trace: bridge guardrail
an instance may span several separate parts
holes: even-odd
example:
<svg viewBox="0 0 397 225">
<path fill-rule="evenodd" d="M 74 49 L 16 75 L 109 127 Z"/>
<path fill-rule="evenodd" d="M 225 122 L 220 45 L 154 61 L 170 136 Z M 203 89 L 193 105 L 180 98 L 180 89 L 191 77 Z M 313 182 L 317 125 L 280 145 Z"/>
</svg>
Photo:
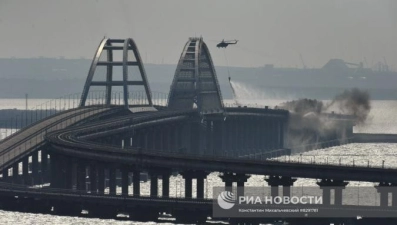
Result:
<svg viewBox="0 0 397 225">
<path fill-rule="evenodd" d="M 63 126 L 62 122 L 66 121 L 80 115 L 84 115 L 92 108 L 107 108 L 116 107 L 119 105 L 113 105 L 109 106 L 105 105 L 89 105 L 81 109 L 83 110 L 87 109 L 86 111 L 68 116 L 54 123 L 49 124 L 43 127 L 39 130 L 32 133 L 23 139 L 16 142 L 1 151 L 0 154 L 3 158 L 2 159 L 3 162 L 10 159 L 5 159 L 5 154 L 6 154 L 13 149 L 25 143 L 22 147 L 19 147 L 18 152 L 14 154 L 19 154 L 23 151 L 26 151 L 27 145 L 28 144 L 30 148 L 35 148 L 39 146 L 38 143 L 37 136 L 42 136 L 43 141 L 47 133 L 59 128 L 59 126 Z M 12 138 L 29 129 L 47 120 L 55 117 L 65 113 L 72 112 L 77 109 L 73 107 L 76 105 L 76 99 L 71 99 L 70 96 L 77 96 L 77 94 L 73 94 L 66 97 L 62 97 L 55 100 L 51 100 L 45 103 L 46 105 L 46 116 L 47 114 L 47 105 L 49 102 L 51 113 L 54 109 L 50 107 L 52 106 L 52 101 L 55 101 L 55 109 L 56 111 L 58 105 L 60 109 L 64 99 L 63 105 L 65 106 L 61 111 L 62 113 L 49 114 L 50 116 L 40 119 L 17 131 L 8 136 L 4 139 L 0 141 L 0 143 L 4 143 L 11 140 Z M 36 144 L 32 146 L 32 142 L 25 141 L 32 138 L 36 136 L 35 140 Z M 156 96 L 162 96 L 165 94 L 161 93 L 153 92 L 158 94 Z M 162 98 L 160 102 L 166 102 L 166 98 Z M 101 99 L 97 98 L 93 100 L 100 101 L 96 103 L 100 103 Z M 138 94 L 140 93 L 131 92 L 130 95 Z M 72 101 L 73 108 L 70 107 Z M 68 100 L 68 104 L 66 104 L 66 100 Z M 89 101 L 89 104 L 94 103 Z M 98 96 L 100 92 L 98 92 L 97 95 Z M 57 101 L 57 100 L 59 100 L 59 105 Z M 36 120 L 37 118 L 37 112 L 36 114 Z M 116 96 L 116 94 L 113 95 Z M 120 98 L 119 101 L 120 104 Z"/>
<path fill-rule="evenodd" d="M 41 140 L 45 140 L 45 135 L 53 129 L 58 129 L 59 124 L 74 118 L 77 116 L 85 115 L 86 119 L 92 116 L 94 111 L 103 109 L 107 109 L 112 110 L 112 109 L 112 108 L 102 107 L 89 106 L 81 109 L 83 110 L 79 113 L 73 114 L 62 119 L 57 121 L 56 124 L 50 124 L 42 128 L 42 129 L 31 134 L 24 139 L 17 142 L 0 152 L 0 156 L 2 157 L 2 163 L 1 168 L 3 168 L 6 161 L 9 165 L 9 163 L 12 163 L 17 160 L 16 155 L 19 155 L 27 150 L 27 145 L 26 147 L 27 142 L 26 140 L 36 137 L 35 140 L 37 142 L 32 145 L 32 142 L 29 142 L 29 149 L 34 149 L 38 147 L 42 146 L 42 144 L 38 142 L 37 137 L 40 136 L 42 137 Z M 24 143 L 26 144 L 21 147 L 15 152 L 14 156 L 9 156 L 9 158 L 5 158 L 5 155 L 12 150 Z M 119 107 L 115 108 L 114 107 L 113 109 L 119 109 Z M 11 157 L 14 160 L 10 161 Z M 92 108 L 94 110 L 89 110 Z M 101 114 L 103 113 L 98 113 Z M 61 129 L 63 128 L 62 126 Z"/>
<path fill-rule="evenodd" d="M 17 134 L 21 131 L 37 124 L 55 116 L 59 115 L 59 112 L 63 112 L 79 108 L 79 100 L 82 93 L 75 93 L 67 95 L 61 97 L 49 100 L 41 104 L 37 105 L 30 109 L 25 112 L 21 112 L 21 114 L 16 116 L 9 121 L 11 123 L 6 123 L 11 125 L 10 132 L 8 132 L 8 128 L 6 128 L 5 136 L 0 142 L 1 143 L 12 137 Z M 105 91 L 94 91 L 89 92 L 87 103 L 87 107 L 97 105 L 105 105 Z M 151 92 L 152 98 L 155 105 L 165 106 L 167 102 L 168 94 L 160 92 Z M 132 104 L 140 103 L 144 103 L 144 96 L 143 91 L 134 91 L 128 93 L 129 98 L 134 100 L 129 102 Z M 121 98 L 121 91 L 112 91 L 111 96 L 111 105 L 122 105 Z M 22 126 L 22 122 L 29 124 L 24 127 Z M 14 127 L 12 121 L 15 121 L 15 129 Z M 17 130 L 16 132 L 12 132 L 12 130 Z M 37 111 L 41 111 L 38 115 Z M 28 116 L 28 112 L 30 112 L 30 116 Z M 24 108 L 19 110 L 25 110 Z"/>
</svg>

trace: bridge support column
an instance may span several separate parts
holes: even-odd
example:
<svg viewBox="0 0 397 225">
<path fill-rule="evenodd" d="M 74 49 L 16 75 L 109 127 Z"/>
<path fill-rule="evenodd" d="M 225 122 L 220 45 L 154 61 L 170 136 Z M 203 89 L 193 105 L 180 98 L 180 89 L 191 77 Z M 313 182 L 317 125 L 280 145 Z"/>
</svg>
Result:
<svg viewBox="0 0 397 225">
<path fill-rule="evenodd" d="M 32 181 L 32 183 L 33 185 L 39 183 L 38 178 L 39 178 L 38 175 L 39 170 L 38 167 L 38 151 L 36 151 L 32 153 L 32 171 L 31 175 L 33 183 Z"/>
<path fill-rule="evenodd" d="M 136 170 L 134 170 L 133 173 L 133 195 L 136 196 L 140 196 L 140 171 Z"/>
<path fill-rule="evenodd" d="M 265 181 L 267 182 L 270 187 L 271 185 L 271 196 L 274 197 L 279 196 L 279 186 L 281 186 L 283 187 L 282 192 L 283 192 L 283 196 L 290 196 L 291 194 L 291 188 L 296 180 L 290 177 L 276 176 L 269 176 Z"/>
<path fill-rule="evenodd" d="M 163 172 L 162 175 L 162 197 L 167 197 L 167 198 L 169 197 L 170 185 L 170 179 L 171 173 L 169 172 Z"/>
<path fill-rule="evenodd" d="M 3 178 L 2 176 L 3 181 L 7 181 L 9 176 L 9 169 L 7 168 L 5 170 L 4 168 L 2 172 Z"/>
<path fill-rule="evenodd" d="M 22 160 L 22 171 L 23 181 L 24 185 L 30 185 L 29 169 L 28 167 L 29 161 L 29 157 L 24 157 Z"/>
<path fill-rule="evenodd" d="M 334 189 L 335 193 L 334 205 L 342 205 L 343 195 L 342 197 L 343 191 L 343 190 L 346 186 L 348 183 L 341 180 L 322 179 L 321 181 L 316 183 L 318 184 L 323 191 L 323 204 L 326 205 L 330 205 L 331 203 L 331 197 L 330 193 L 331 189 Z"/>
<path fill-rule="evenodd" d="M 128 195 L 129 183 L 129 172 L 128 168 L 123 168 L 121 171 L 122 187 L 122 195 Z"/>
<path fill-rule="evenodd" d="M 192 183 L 192 179 L 195 178 L 196 180 L 196 189 L 197 193 L 196 194 L 196 198 L 204 198 L 204 179 L 207 177 L 208 173 L 204 171 L 184 171 L 186 172 L 182 172 L 181 174 L 185 180 L 185 197 L 187 198 L 191 198 L 193 197 L 192 192 L 192 187 L 193 187 Z"/>
<path fill-rule="evenodd" d="M 204 181 L 205 177 L 198 177 L 197 180 L 197 198 L 199 199 L 203 199 L 204 197 Z"/>
<path fill-rule="evenodd" d="M 233 174 L 231 173 L 225 173 L 219 176 L 225 184 L 225 191 L 232 192 L 233 190 Z"/>
<path fill-rule="evenodd" d="M 43 183 L 47 182 L 48 172 L 48 153 L 47 149 L 43 148 L 42 150 L 41 148 L 41 160 L 40 164 L 41 176 L 42 180 L 40 181 Z"/>
<path fill-rule="evenodd" d="M 91 193 L 97 193 L 97 168 L 95 164 L 91 164 L 89 168 L 90 187 Z"/>
<path fill-rule="evenodd" d="M 103 165 L 101 164 L 99 164 L 97 170 L 98 168 L 98 193 L 100 194 L 104 194 L 105 186 L 105 170 Z"/>
<path fill-rule="evenodd" d="M 397 193 L 394 189 L 396 188 L 394 184 L 389 183 L 385 182 L 381 182 L 378 186 L 374 187 L 376 188 L 378 193 L 380 193 L 380 206 L 383 207 L 389 207 L 388 200 L 389 193 L 392 193 L 392 206 L 396 206 L 397 204 Z"/>
<path fill-rule="evenodd" d="M 223 173 L 225 174 L 220 175 L 220 177 L 225 183 L 225 191 L 233 192 L 232 184 L 233 186 L 233 182 L 237 182 L 237 199 L 239 195 L 240 196 L 243 196 L 244 194 L 244 185 L 247 180 L 250 176 L 249 175 L 241 174 L 227 173 Z"/>
<path fill-rule="evenodd" d="M 197 188 L 196 186 L 197 194 L 198 195 L 196 195 L 198 199 L 203 199 L 204 197 L 204 178 L 205 180 L 208 174 L 209 173 L 202 171 L 196 171 L 195 174 L 196 179 L 197 183 L 196 181 Z"/>
<path fill-rule="evenodd" d="M 397 207 L 397 185 L 393 183 L 392 185 L 391 183 L 392 187 L 392 205 L 393 207 Z"/>
<path fill-rule="evenodd" d="M 293 179 L 290 177 L 285 177 L 285 178 L 282 183 L 283 189 L 283 196 L 289 196 L 290 198 L 291 194 L 291 186 L 293 186 L 294 182 L 298 179 Z"/>
<path fill-rule="evenodd" d="M 77 189 L 80 191 L 86 191 L 86 167 L 84 163 L 80 161 L 78 162 L 77 163 L 77 169 L 76 173 L 77 181 Z"/>
<path fill-rule="evenodd" d="M 65 189 L 72 189 L 73 182 L 72 184 L 73 178 L 73 165 L 70 158 L 66 157 L 62 160 L 63 165 L 62 168 L 63 166 L 64 178 L 64 185 L 63 185 Z"/>
<path fill-rule="evenodd" d="M 158 195 L 158 172 L 156 171 L 151 171 L 150 174 L 150 196 L 153 197 L 157 197 Z"/>
<path fill-rule="evenodd" d="M 244 196 L 245 194 L 245 188 L 244 186 L 247 181 L 250 177 L 249 175 L 241 174 L 236 174 L 236 178 L 237 186 L 237 199 L 240 196 Z"/>
<path fill-rule="evenodd" d="M 116 195 L 116 169 L 112 167 L 110 168 L 109 169 L 109 194 L 112 195 Z"/>
<path fill-rule="evenodd" d="M 189 172 L 186 172 L 182 173 L 182 175 L 185 181 L 185 198 L 192 198 L 192 179 L 193 177 L 191 173 Z"/>
<path fill-rule="evenodd" d="M 323 204 L 326 205 L 331 205 L 331 187 L 326 186 L 323 186 L 319 188 L 322 189 Z"/>
<path fill-rule="evenodd" d="M 388 207 L 388 192 L 386 192 L 382 191 L 380 196 L 380 206 L 383 207 Z"/>
<path fill-rule="evenodd" d="M 19 183 L 19 163 L 15 163 L 12 168 L 13 183 Z"/>
<path fill-rule="evenodd" d="M 61 157 L 57 155 L 52 153 L 51 156 L 51 165 L 50 163 L 51 169 L 51 175 L 50 182 L 51 188 L 63 188 L 62 185 L 62 179 L 64 179 L 64 175 L 62 172 L 62 162 L 59 157 Z"/>
<path fill-rule="evenodd" d="M 380 206 L 383 207 L 388 207 L 388 192 L 383 190 L 379 190 L 378 188 L 378 192 L 380 193 Z"/>
<path fill-rule="evenodd" d="M 343 195 L 343 189 L 346 187 L 344 186 L 337 186 L 339 187 L 335 187 L 335 200 L 334 204 L 337 205 L 342 205 Z"/>
</svg>

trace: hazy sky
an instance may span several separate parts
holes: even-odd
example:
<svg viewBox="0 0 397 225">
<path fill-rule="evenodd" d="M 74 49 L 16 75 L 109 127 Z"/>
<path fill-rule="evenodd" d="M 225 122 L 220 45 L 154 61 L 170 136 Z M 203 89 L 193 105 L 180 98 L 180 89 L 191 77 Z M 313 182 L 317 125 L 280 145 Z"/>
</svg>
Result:
<svg viewBox="0 0 397 225">
<path fill-rule="evenodd" d="M 229 39 L 239 39 L 238 45 L 228 47 L 225 51 L 229 65 L 244 66 L 261 66 L 268 63 L 285 66 L 303 67 L 298 54 L 302 54 L 307 67 L 320 67 L 331 58 L 341 58 L 352 63 L 367 60 L 369 66 L 383 60 L 383 55 L 393 69 L 397 71 L 397 0 L 292 0 L 288 1 L 242 0 L 155 0 L 130 1 L 80 0 L 65 1 L 57 0 L 0 0 L 0 57 L 43 57 L 91 58 L 99 42 L 105 35 L 112 38 L 133 37 L 138 45 L 142 58 L 148 62 L 176 64 L 184 45 L 189 36 L 203 36 L 210 49 L 215 65 L 227 65 L 224 50 L 215 48 L 216 40 Z"/>
</svg>

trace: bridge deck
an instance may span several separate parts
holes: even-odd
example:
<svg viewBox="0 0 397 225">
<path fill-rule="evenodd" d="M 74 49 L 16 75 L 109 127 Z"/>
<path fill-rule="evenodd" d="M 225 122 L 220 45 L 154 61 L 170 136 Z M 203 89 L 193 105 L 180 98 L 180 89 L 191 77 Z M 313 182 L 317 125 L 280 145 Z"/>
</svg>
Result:
<svg viewBox="0 0 397 225">
<path fill-rule="evenodd" d="M 385 182 L 393 182 L 397 183 L 397 169 L 372 168 L 337 165 L 309 164 L 290 162 L 284 162 L 264 160 L 242 159 L 220 156 L 210 156 L 195 154 L 180 154 L 173 152 L 164 152 L 130 148 L 126 150 L 115 146 L 108 146 L 90 141 L 84 141 L 84 136 L 77 139 L 74 135 L 78 136 L 84 129 L 84 134 L 94 133 L 98 133 L 98 130 L 109 129 L 103 133 L 110 132 L 116 129 L 120 130 L 130 128 L 131 125 L 138 126 L 144 125 L 148 121 L 158 122 L 159 117 L 163 119 L 168 118 L 176 117 L 175 112 L 166 114 L 159 112 L 158 113 L 146 114 L 141 117 L 134 117 L 134 120 L 125 121 L 118 127 L 109 128 L 106 121 L 97 122 L 92 128 L 81 126 L 68 131 L 61 131 L 51 135 L 49 139 L 55 149 L 65 154 L 90 159 L 94 159 L 102 161 L 131 164 L 142 167 L 149 165 L 164 168 L 171 168 L 182 171 L 185 170 L 197 170 L 229 172 L 253 174 L 287 176 L 320 179 L 325 178 L 352 181 Z"/>
<path fill-rule="evenodd" d="M 82 121 L 92 116 L 97 115 L 103 112 L 110 110 L 112 108 L 108 107 L 87 107 L 70 110 L 57 114 L 30 126 L 27 127 L 17 132 L 8 138 L 0 142 L 0 168 L 4 168 L 4 166 L 8 166 L 12 163 L 39 147 L 45 145 L 45 135 L 49 132 L 65 128 Z"/>
</svg>

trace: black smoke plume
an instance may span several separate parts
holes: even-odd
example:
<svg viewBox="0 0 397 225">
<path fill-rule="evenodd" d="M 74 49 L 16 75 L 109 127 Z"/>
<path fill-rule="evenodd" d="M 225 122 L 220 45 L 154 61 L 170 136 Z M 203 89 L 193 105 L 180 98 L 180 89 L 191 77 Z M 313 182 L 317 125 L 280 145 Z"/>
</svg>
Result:
<svg viewBox="0 0 397 225">
<path fill-rule="evenodd" d="M 279 107 L 285 109 L 303 116 L 307 115 L 308 113 L 317 115 L 323 113 L 331 113 L 331 111 L 336 111 L 339 113 L 344 114 L 351 115 L 355 116 L 357 124 L 360 124 L 365 122 L 371 109 L 370 99 L 369 92 L 354 88 L 350 90 L 346 90 L 342 93 L 335 96 L 333 100 L 328 104 L 324 104 L 322 101 L 314 99 L 302 99 L 290 101 L 281 104 Z M 333 109 L 336 108 L 336 110 Z"/>
<path fill-rule="evenodd" d="M 301 99 L 282 103 L 279 108 L 285 109 L 291 111 L 289 127 L 289 138 L 290 146 L 303 146 L 296 151 L 305 151 L 322 147 L 323 143 L 333 139 L 339 139 L 343 141 L 347 138 L 344 130 L 338 128 L 340 123 L 332 118 L 340 116 L 333 113 L 339 113 L 354 116 L 356 124 L 364 124 L 371 109 L 369 93 L 355 88 L 350 90 L 346 90 L 342 93 L 337 95 L 330 103 L 326 104 L 319 100 L 311 99 Z M 343 132 L 338 136 L 334 136 L 336 132 Z"/>
<path fill-rule="evenodd" d="M 370 98 L 368 91 L 363 91 L 356 88 L 350 90 L 346 90 L 342 93 L 336 96 L 327 108 L 331 107 L 332 105 L 336 105 L 339 109 L 342 114 L 347 114 L 355 116 L 358 124 L 364 123 L 366 120 L 371 109 Z"/>
<path fill-rule="evenodd" d="M 308 113 L 314 113 L 318 114 L 322 112 L 323 108 L 324 105 L 322 101 L 320 101 L 313 99 L 298 99 L 300 100 L 295 100 L 287 102 L 281 104 L 280 108 L 282 108 L 301 115 L 304 115 Z"/>
</svg>

